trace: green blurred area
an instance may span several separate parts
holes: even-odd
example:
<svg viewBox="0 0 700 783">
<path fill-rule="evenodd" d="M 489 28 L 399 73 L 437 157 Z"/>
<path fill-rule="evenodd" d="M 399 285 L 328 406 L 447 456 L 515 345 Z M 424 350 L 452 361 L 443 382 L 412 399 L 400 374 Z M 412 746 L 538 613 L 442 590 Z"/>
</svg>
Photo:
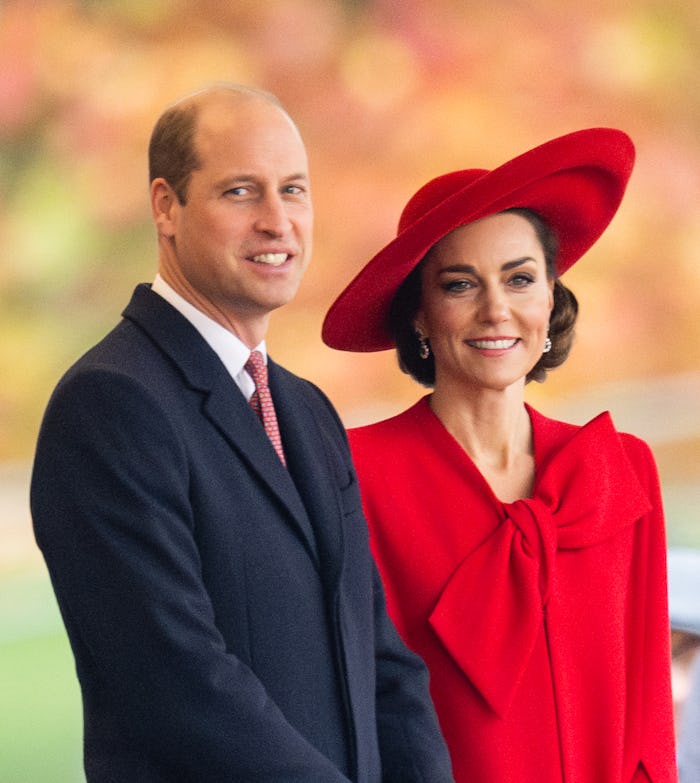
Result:
<svg viewBox="0 0 700 783">
<path fill-rule="evenodd" d="M 85 779 L 82 769 L 82 718 L 79 691 L 71 654 L 48 579 L 43 571 L 38 569 L 0 578 L 0 695 L 0 779 L 5 783 L 79 783 Z"/>
</svg>

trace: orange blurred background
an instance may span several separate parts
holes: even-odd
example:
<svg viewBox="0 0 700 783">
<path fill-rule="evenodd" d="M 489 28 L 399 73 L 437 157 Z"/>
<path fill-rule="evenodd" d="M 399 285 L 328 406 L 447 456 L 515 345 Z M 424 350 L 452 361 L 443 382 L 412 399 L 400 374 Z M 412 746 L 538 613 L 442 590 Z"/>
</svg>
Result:
<svg viewBox="0 0 700 783">
<path fill-rule="evenodd" d="M 202 0 L 46 1 L 0 3 L 0 322 L 0 459 L 12 475 L 30 460 L 40 418 L 49 393 L 64 368 L 115 323 L 136 282 L 154 277 L 155 245 L 147 198 L 146 147 L 152 124 L 166 103 L 212 80 L 235 80 L 275 91 L 298 122 L 310 152 L 316 213 L 315 258 L 295 302 L 274 315 L 268 344 L 274 357 L 325 388 L 348 424 L 369 421 L 405 407 L 424 391 L 399 372 L 392 352 L 358 355 L 330 351 L 319 340 L 321 320 L 332 299 L 367 259 L 393 235 L 402 205 L 424 181 L 451 168 L 492 167 L 548 138 L 582 127 L 608 125 L 624 128 L 637 143 L 638 160 L 625 201 L 607 233 L 566 278 L 583 305 L 576 346 L 568 363 L 527 394 L 544 412 L 577 420 L 610 407 L 619 425 L 651 440 L 670 497 L 672 533 L 700 544 L 697 519 L 700 441 L 700 320 L 698 316 L 700 221 L 700 11 L 683 0 L 582 3 L 540 0 L 481 3 L 465 0 L 247 0 L 231 3 Z"/>
</svg>

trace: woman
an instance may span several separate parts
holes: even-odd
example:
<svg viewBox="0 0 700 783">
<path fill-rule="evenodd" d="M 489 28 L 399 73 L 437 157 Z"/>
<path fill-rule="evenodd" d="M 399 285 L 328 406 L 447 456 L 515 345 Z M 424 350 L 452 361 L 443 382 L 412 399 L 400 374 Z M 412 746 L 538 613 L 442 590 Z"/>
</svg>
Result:
<svg viewBox="0 0 700 783">
<path fill-rule="evenodd" d="M 376 558 L 385 583 L 390 610 L 402 635 L 430 666 L 433 698 L 451 751 L 456 780 L 473 783 L 608 783 L 675 780 L 666 593 L 664 525 L 657 474 L 649 448 L 639 439 L 616 431 L 607 413 L 580 427 L 548 419 L 524 403 L 524 385 L 562 363 L 569 352 L 577 310 L 576 298 L 558 279 L 600 236 L 619 206 L 632 168 L 635 148 L 624 132 L 600 128 L 571 133 L 532 150 L 495 169 L 458 171 L 433 179 L 412 197 L 401 216 L 398 235 L 369 262 L 334 303 L 324 322 L 324 341 L 339 350 L 374 351 L 396 346 L 401 368 L 434 391 L 402 414 L 349 432 Z"/>
</svg>

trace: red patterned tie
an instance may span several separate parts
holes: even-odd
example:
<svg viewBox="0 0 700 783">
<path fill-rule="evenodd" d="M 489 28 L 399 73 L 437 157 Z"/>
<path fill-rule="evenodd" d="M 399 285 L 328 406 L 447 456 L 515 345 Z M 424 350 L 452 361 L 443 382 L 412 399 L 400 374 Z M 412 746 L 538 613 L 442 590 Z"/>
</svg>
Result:
<svg viewBox="0 0 700 783">
<path fill-rule="evenodd" d="M 268 377 L 267 368 L 262 354 L 258 351 L 252 351 L 244 369 L 249 373 L 255 384 L 256 389 L 249 401 L 251 406 L 258 416 L 263 424 L 264 428 L 278 455 L 283 464 L 286 465 L 277 419 L 268 384 Z"/>
</svg>

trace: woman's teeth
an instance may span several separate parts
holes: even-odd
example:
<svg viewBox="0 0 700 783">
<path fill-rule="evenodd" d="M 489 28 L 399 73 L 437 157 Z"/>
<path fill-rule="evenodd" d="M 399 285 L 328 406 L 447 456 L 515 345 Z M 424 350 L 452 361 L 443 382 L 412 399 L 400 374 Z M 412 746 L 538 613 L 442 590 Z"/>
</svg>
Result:
<svg viewBox="0 0 700 783">
<path fill-rule="evenodd" d="M 516 339 L 505 339 L 501 340 L 481 340 L 467 341 L 470 346 L 480 349 L 487 350 L 504 350 L 513 347 L 517 341 Z"/>
</svg>

